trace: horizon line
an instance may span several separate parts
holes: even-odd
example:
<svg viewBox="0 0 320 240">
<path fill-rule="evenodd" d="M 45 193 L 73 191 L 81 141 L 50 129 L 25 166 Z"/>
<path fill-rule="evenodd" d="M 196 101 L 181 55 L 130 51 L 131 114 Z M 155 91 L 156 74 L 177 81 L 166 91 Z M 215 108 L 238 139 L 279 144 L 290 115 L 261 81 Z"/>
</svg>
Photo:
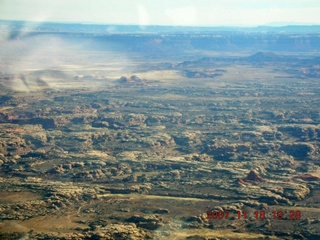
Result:
<svg viewBox="0 0 320 240">
<path fill-rule="evenodd" d="M 185 28 L 183 27 L 192 28 L 253 28 L 270 27 L 274 28 L 289 27 L 313 27 L 320 26 L 320 23 L 286 23 L 282 25 L 277 23 L 264 24 L 260 25 L 178 25 L 152 24 L 144 25 L 133 23 L 111 23 L 91 22 L 69 21 L 47 21 L 29 20 L 7 19 L 0 19 L 0 21 L 5 22 L 13 22 L 36 23 L 45 23 L 68 24 L 73 24 L 90 25 L 113 26 L 126 26 L 149 27 L 172 27 Z"/>
</svg>

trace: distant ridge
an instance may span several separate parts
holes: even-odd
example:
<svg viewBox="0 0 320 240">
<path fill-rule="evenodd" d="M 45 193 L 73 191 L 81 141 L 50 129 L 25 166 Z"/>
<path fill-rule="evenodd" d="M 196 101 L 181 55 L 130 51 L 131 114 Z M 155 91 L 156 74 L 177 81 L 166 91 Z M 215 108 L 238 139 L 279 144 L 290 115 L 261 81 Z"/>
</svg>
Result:
<svg viewBox="0 0 320 240">
<path fill-rule="evenodd" d="M 5 25 L 18 27 L 20 29 L 26 31 L 45 31 L 49 32 L 53 31 L 58 32 L 63 30 L 67 32 L 96 33 L 107 33 L 105 32 L 114 33 L 185 33 L 199 33 L 222 32 L 250 32 L 254 33 L 257 32 L 288 33 L 320 33 L 320 25 L 298 25 L 276 26 L 265 26 L 267 25 L 253 27 L 235 26 L 175 26 L 153 25 L 138 25 L 130 24 L 126 25 L 118 24 L 89 23 L 65 22 L 46 22 L 24 21 L 4 20 L 0 20 L 0 25 Z"/>
<path fill-rule="evenodd" d="M 252 61 L 255 62 L 262 62 L 277 61 L 285 59 L 285 57 L 283 56 L 278 55 L 272 52 L 258 52 L 246 58 L 246 60 Z"/>
</svg>

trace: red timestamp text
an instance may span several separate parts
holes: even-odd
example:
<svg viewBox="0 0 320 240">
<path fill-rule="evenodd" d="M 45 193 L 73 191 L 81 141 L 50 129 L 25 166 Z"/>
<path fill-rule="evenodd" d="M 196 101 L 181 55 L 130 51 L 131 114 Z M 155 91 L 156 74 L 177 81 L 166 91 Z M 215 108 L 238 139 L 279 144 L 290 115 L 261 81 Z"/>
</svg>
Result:
<svg viewBox="0 0 320 240">
<path fill-rule="evenodd" d="M 226 210 L 209 210 L 205 213 L 207 213 L 206 219 L 210 220 L 212 219 L 214 220 L 218 219 L 220 220 L 225 219 L 229 219 L 230 216 L 232 216 L 232 219 L 246 219 L 250 217 L 253 219 L 259 220 L 263 220 L 267 218 L 269 219 L 288 220 L 301 220 L 301 211 L 297 210 L 293 210 L 287 211 L 285 212 L 281 210 L 269 212 L 263 211 L 265 210 L 255 211 L 249 215 L 246 211 L 238 211 L 235 213 L 231 214 L 230 211 Z"/>
<path fill-rule="evenodd" d="M 207 216 L 206 217 L 208 220 L 213 219 L 228 219 L 230 211 L 225 211 L 227 210 L 223 211 L 222 210 L 216 211 L 212 211 L 208 210 L 207 212 Z"/>
</svg>

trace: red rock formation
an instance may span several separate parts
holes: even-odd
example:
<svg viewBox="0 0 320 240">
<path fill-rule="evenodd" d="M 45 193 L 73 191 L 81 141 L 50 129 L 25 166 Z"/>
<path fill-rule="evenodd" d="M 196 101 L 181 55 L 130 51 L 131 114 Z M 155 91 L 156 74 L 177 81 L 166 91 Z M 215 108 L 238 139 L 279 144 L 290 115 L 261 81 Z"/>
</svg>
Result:
<svg viewBox="0 0 320 240">
<path fill-rule="evenodd" d="M 140 78 L 134 75 L 129 78 L 128 78 L 124 76 L 123 76 L 119 79 L 118 80 L 120 84 L 131 85 L 131 86 L 134 85 L 142 85 L 148 82 L 148 81 L 144 79 L 140 79 Z"/>
<path fill-rule="evenodd" d="M 253 170 L 251 170 L 248 175 L 247 174 L 246 180 L 258 182 L 266 181 L 260 176 L 259 176 L 257 172 Z"/>
<path fill-rule="evenodd" d="M 236 181 L 237 184 L 242 185 L 246 185 L 247 183 L 243 180 L 245 179 L 240 178 L 239 177 Z"/>
<path fill-rule="evenodd" d="M 294 177 L 294 179 L 301 179 L 307 181 L 320 181 L 320 178 L 311 174 L 307 174 L 309 173 L 305 174 L 304 174 Z"/>
<path fill-rule="evenodd" d="M 246 178 L 240 178 L 236 180 L 236 184 L 237 183 L 241 185 L 244 185 L 251 182 L 252 184 L 252 182 L 256 183 L 263 182 L 266 180 L 264 179 L 260 176 L 259 176 L 257 172 L 253 170 L 251 170 L 248 174 Z"/>
</svg>

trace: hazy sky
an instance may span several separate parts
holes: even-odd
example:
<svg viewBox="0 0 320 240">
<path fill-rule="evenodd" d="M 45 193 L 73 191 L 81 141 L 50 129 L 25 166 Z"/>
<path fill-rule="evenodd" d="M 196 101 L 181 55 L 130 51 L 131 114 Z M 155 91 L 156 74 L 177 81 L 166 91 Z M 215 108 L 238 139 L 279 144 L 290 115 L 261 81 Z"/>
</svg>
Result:
<svg viewBox="0 0 320 240">
<path fill-rule="evenodd" d="M 261 25 L 271 23 L 282 23 L 320 24 L 320 0 L 211 0 L 0 0 L 0 19 L 17 20 L 50 21 L 77 22 L 88 22 L 114 24 L 164 25 L 202 25 L 225 26 L 231 25 L 236 26 L 250 26 Z"/>
</svg>

